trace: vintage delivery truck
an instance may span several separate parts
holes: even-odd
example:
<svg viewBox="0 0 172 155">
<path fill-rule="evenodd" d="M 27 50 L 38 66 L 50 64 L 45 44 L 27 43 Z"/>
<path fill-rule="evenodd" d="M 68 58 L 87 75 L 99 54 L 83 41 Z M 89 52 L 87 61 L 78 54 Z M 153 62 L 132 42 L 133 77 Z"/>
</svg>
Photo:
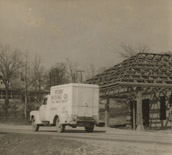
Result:
<svg viewBox="0 0 172 155">
<path fill-rule="evenodd" d="M 38 111 L 31 111 L 30 114 L 30 120 L 32 123 L 32 127 L 34 131 L 38 131 L 40 126 L 56 126 L 57 132 L 62 132 L 65 130 L 65 126 L 68 125 L 74 128 L 78 126 L 82 126 L 85 127 L 85 131 L 88 132 L 92 132 L 94 129 L 95 124 L 98 123 L 99 115 L 99 88 L 97 85 L 85 84 L 80 84 L 72 83 L 70 84 L 60 85 L 51 87 L 50 90 L 50 95 L 47 95 L 43 100 L 42 104 L 39 109 Z"/>
</svg>

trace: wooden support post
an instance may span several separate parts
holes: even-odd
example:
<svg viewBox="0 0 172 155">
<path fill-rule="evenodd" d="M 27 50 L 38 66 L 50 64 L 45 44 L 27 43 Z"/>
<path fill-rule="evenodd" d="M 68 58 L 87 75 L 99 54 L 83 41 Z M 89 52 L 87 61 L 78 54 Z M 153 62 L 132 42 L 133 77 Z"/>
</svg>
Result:
<svg viewBox="0 0 172 155">
<path fill-rule="evenodd" d="M 3 91 L 1 89 L 1 99 L 3 99 Z"/>
<path fill-rule="evenodd" d="M 138 120 L 137 125 L 138 123 L 137 130 L 140 131 L 144 131 L 143 123 L 142 112 L 142 93 L 139 89 L 137 97 L 137 122 Z"/>
<path fill-rule="evenodd" d="M 13 98 L 12 91 L 11 89 L 11 100 Z"/>
<path fill-rule="evenodd" d="M 107 101 L 105 105 L 105 127 L 109 127 L 109 123 L 110 125 L 109 120 L 109 98 L 107 98 Z"/>
<path fill-rule="evenodd" d="M 136 118 L 135 120 L 136 116 L 135 110 L 136 106 L 134 101 L 132 102 L 133 106 L 133 111 L 132 109 L 133 113 L 133 130 L 136 130 Z"/>
<path fill-rule="evenodd" d="M 171 125 L 171 135 L 172 133 L 172 106 L 170 106 L 169 109 L 169 115 L 168 120 L 170 121 Z"/>
<path fill-rule="evenodd" d="M 172 119 L 171 121 L 171 135 L 172 133 Z"/>
</svg>

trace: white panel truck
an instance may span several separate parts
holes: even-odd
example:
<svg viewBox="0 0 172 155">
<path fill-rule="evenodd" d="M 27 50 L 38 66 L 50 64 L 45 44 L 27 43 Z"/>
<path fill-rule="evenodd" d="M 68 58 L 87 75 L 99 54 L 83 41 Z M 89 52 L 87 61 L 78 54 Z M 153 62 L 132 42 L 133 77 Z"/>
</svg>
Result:
<svg viewBox="0 0 172 155">
<path fill-rule="evenodd" d="M 83 84 L 76 83 L 72 83 L 70 84 L 60 85 L 56 86 L 52 86 L 50 89 L 50 95 L 48 95 L 44 98 L 43 102 L 38 111 L 31 111 L 30 114 L 30 120 L 32 123 L 32 127 L 34 131 L 38 131 L 40 126 L 56 126 L 57 132 L 62 132 L 65 130 L 65 126 L 69 125 L 70 126 L 74 128 L 78 126 L 82 126 L 85 127 L 85 131 L 88 132 L 92 132 L 94 129 L 95 124 L 98 124 L 99 114 L 99 85 Z"/>
</svg>

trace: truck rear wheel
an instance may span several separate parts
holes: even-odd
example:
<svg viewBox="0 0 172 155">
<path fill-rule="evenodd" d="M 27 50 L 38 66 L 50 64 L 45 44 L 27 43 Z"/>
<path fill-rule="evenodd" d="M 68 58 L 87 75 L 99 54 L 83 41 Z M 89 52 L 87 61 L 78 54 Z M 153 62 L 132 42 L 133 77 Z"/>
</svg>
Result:
<svg viewBox="0 0 172 155">
<path fill-rule="evenodd" d="M 93 125 L 87 126 L 85 126 L 85 131 L 88 132 L 93 132 L 94 128 L 94 123 Z"/>
<path fill-rule="evenodd" d="M 57 132 L 62 133 L 60 132 L 64 132 L 65 128 L 65 125 L 60 123 L 60 121 L 58 117 L 56 120 L 56 128 Z"/>
<path fill-rule="evenodd" d="M 33 132 L 34 131 L 38 131 L 39 129 L 39 125 L 35 123 L 35 118 L 33 117 L 31 121 L 32 125 Z"/>
</svg>

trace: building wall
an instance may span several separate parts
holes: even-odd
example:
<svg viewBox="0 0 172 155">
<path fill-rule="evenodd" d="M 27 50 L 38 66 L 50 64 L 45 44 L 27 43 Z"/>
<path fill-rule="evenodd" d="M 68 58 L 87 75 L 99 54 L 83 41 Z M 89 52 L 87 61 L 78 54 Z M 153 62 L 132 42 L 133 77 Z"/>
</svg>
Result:
<svg viewBox="0 0 172 155">
<path fill-rule="evenodd" d="M 170 127 L 170 121 L 168 120 L 169 114 L 169 109 L 170 105 L 169 101 L 169 97 L 159 96 L 161 97 L 154 99 L 150 99 L 152 98 L 147 99 L 149 102 L 149 107 L 144 106 L 145 102 L 144 103 L 145 99 L 143 100 L 142 101 L 142 107 L 143 123 L 145 127 L 154 128 L 160 128 L 164 127 L 165 128 Z M 137 106 L 136 103 L 136 101 L 132 101 L 134 102 L 129 102 L 127 113 L 127 117 L 126 122 L 128 128 L 133 128 L 133 105 Z M 147 113 L 148 113 L 148 118 L 144 118 L 144 114 Z M 136 126 L 137 124 L 137 116 L 136 119 Z M 137 113 L 137 111 L 135 110 L 136 115 Z M 137 109 L 136 107 L 134 108 Z M 149 123 L 146 123 L 147 122 Z"/>
</svg>

